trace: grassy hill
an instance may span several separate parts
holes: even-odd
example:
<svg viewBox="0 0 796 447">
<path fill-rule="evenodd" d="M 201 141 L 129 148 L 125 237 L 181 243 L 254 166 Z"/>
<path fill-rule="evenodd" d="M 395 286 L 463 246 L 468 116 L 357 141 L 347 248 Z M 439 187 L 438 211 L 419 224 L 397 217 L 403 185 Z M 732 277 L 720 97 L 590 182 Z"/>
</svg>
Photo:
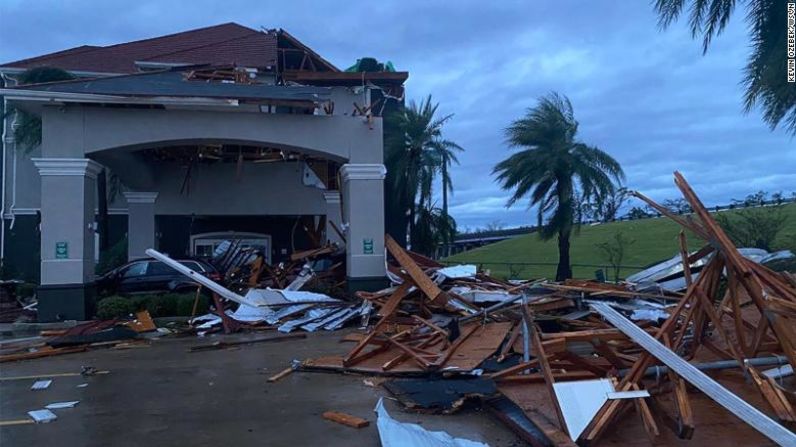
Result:
<svg viewBox="0 0 796 447">
<path fill-rule="evenodd" d="M 681 228 L 667 217 L 595 225 L 581 227 L 579 234 L 574 234 L 571 243 L 571 255 L 573 266 L 573 273 L 576 278 L 594 278 L 595 270 L 605 267 L 610 273 L 610 267 L 603 252 L 595 245 L 613 239 L 614 235 L 620 232 L 635 242 L 626 249 L 621 276 L 626 276 L 640 270 L 651 264 L 671 257 L 678 252 L 678 234 Z M 556 240 L 542 241 L 537 234 L 527 234 L 449 257 L 444 261 L 458 263 L 472 263 L 491 270 L 491 274 L 502 277 L 528 279 L 533 278 L 554 278 L 558 256 Z M 789 204 L 783 208 L 788 220 L 785 227 L 779 234 L 775 246 L 780 247 L 796 239 L 796 204 Z M 692 235 L 688 235 L 688 248 L 695 251 L 705 243 Z M 722 213 L 734 213 L 734 211 L 725 211 Z"/>
</svg>

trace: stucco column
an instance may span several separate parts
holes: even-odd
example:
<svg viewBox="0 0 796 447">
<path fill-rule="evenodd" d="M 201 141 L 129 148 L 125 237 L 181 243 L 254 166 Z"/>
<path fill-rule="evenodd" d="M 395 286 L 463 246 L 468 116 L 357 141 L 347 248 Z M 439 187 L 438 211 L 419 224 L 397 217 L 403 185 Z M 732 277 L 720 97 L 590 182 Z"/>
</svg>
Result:
<svg viewBox="0 0 796 447">
<path fill-rule="evenodd" d="M 95 212 L 96 178 L 102 166 L 92 160 L 81 158 L 36 158 L 32 159 L 41 177 L 41 279 L 38 312 L 39 321 L 50 321 L 60 319 L 86 319 L 93 311 L 93 292 L 90 287 L 95 275 Z"/>
<path fill-rule="evenodd" d="M 158 192 L 123 192 L 128 205 L 128 260 L 136 259 L 146 257 L 145 250 L 152 248 L 156 248 L 155 243 L 155 201 L 158 195 Z"/>
<path fill-rule="evenodd" d="M 342 232 L 344 227 L 342 218 L 341 201 L 340 199 L 341 195 L 339 191 L 325 191 L 323 194 L 326 205 L 326 226 L 325 230 L 326 234 L 326 239 L 330 242 L 336 243 L 341 247 L 345 245 L 340 236 L 333 226 L 333 223 Z"/>
<path fill-rule="evenodd" d="M 343 221 L 346 225 L 346 238 L 347 274 L 350 289 L 369 289 L 382 286 L 386 276 L 384 246 L 384 179 L 386 171 L 382 164 L 345 164 L 340 169 L 342 180 Z"/>
</svg>

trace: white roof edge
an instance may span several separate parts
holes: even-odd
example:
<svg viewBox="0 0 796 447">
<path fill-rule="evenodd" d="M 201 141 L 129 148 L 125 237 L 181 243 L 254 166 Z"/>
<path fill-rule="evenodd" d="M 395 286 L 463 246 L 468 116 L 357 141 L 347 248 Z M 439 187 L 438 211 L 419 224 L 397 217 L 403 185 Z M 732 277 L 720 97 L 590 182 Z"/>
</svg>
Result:
<svg viewBox="0 0 796 447">
<path fill-rule="evenodd" d="M 140 104 L 187 105 L 239 106 L 238 100 L 230 99 L 195 97 L 138 97 L 94 94 L 57 92 L 17 89 L 0 89 L 0 96 L 5 96 L 7 100 L 42 102 L 70 102 L 93 103 Z"/>
<path fill-rule="evenodd" d="M 114 76 L 127 75 L 131 73 L 104 72 L 83 71 L 79 70 L 64 70 L 76 76 L 81 77 L 107 77 Z M 0 67 L 0 73 L 9 74 L 19 74 L 29 70 L 29 68 L 9 67 Z"/>
<path fill-rule="evenodd" d="M 134 65 L 145 68 L 166 68 L 181 67 L 195 65 L 191 63 L 174 63 L 166 62 L 144 61 L 134 61 Z"/>
</svg>

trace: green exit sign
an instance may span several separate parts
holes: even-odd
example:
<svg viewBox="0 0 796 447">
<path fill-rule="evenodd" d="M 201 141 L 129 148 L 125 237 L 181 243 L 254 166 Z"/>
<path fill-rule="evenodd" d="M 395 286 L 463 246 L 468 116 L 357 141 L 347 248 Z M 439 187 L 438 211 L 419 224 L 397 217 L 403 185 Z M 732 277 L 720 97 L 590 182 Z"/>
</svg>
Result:
<svg viewBox="0 0 796 447">
<path fill-rule="evenodd" d="M 374 252 L 373 241 L 372 237 L 367 239 L 363 239 L 363 253 L 366 254 L 373 254 Z"/>
<path fill-rule="evenodd" d="M 56 242 L 55 247 L 55 259 L 68 259 L 69 255 L 68 254 L 68 242 L 64 241 Z"/>
</svg>

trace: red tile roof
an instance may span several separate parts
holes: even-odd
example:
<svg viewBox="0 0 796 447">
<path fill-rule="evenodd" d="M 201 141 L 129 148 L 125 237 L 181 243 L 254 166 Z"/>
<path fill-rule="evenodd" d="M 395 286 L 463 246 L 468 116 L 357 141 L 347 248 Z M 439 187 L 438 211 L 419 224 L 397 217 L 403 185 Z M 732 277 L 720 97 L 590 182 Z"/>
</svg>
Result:
<svg viewBox="0 0 796 447">
<path fill-rule="evenodd" d="M 230 64 L 261 68 L 275 65 L 277 60 L 277 37 L 274 32 L 262 32 L 234 23 L 224 24 L 148 39 L 101 47 L 87 45 L 36 57 L 3 64 L 0 67 L 31 68 L 42 66 L 52 66 L 67 70 L 104 73 L 133 73 L 139 71 L 135 61 L 175 63 L 224 65 Z"/>
</svg>

